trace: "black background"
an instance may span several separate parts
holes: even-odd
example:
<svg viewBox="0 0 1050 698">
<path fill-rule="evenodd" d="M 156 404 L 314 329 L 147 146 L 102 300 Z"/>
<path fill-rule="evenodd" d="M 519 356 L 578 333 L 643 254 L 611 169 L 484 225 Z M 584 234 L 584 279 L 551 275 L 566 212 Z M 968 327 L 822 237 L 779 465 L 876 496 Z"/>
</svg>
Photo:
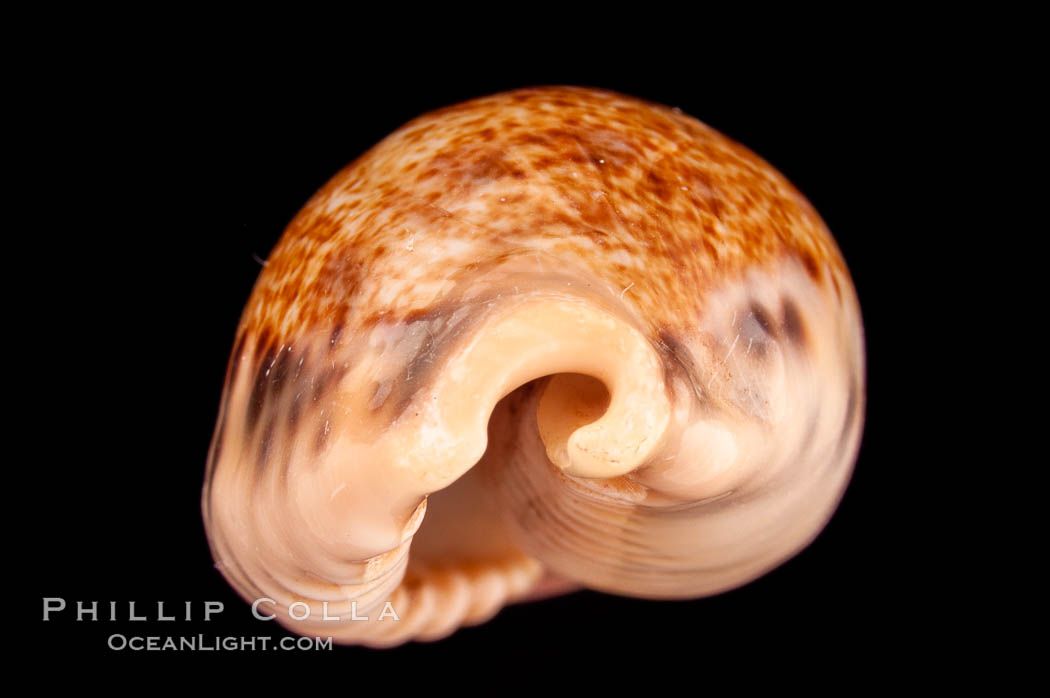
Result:
<svg viewBox="0 0 1050 698">
<path fill-rule="evenodd" d="M 902 544 L 901 516 L 909 495 L 899 487 L 901 472 L 922 466 L 917 452 L 902 456 L 898 440 L 900 368 L 906 362 L 898 310 L 907 303 L 910 268 L 894 241 L 911 234 L 918 212 L 908 187 L 923 173 L 913 142 L 933 128 L 920 99 L 927 86 L 888 62 L 846 58 L 801 63 L 775 55 L 754 67 L 682 56 L 668 64 L 577 60 L 544 66 L 510 67 L 469 58 L 413 62 L 410 67 L 361 65 L 333 74 L 233 59 L 205 67 L 171 60 L 137 67 L 123 56 L 72 64 L 39 92 L 45 106 L 27 141 L 40 152 L 26 175 L 35 239 L 44 253 L 9 259 L 34 279 L 23 304 L 40 341 L 21 349 L 21 363 L 36 385 L 29 395 L 33 520 L 28 526 L 30 584 L 23 610 L 37 639 L 32 650 L 56 657 L 146 660 L 146 653 L 106 649 L 109 635 L 284 635 L 277 624 L 258 622 L 212 566 L 199 511 L 200 486 L 235 326 L 263 260 L 296 210 L 334 173 L 405 121 L 434 108 L 483 94 L 535 84 L 576 84 L 608 88 L 680 108 L 751 148 L 785 174 L 813 203 L 835 235 L 857 284 L 868 338 L 868 406 L 865 436 L 853 480 L 833 520 L 811 546 L 776 570 L 741 589 L 699 601 L 657 603 L 584 592 L 535 604 L 508 607 L 490 622 L 434 644 L 413 644 L 387 651 L 335 647 L 342 665 L 380 672 L 411 666 L 446 670 L 464 658 L 494 662 L 520 655 L 641 661 L 654 670 L 728 665 L 727 661 L 776 655 L 812 662 L 901 655 L 901 648 L 932 631 L 931 620 L 915 607 L 925 593 Z M 198 620 L 205 600 L 223 601 L 226 610 L 213 622 L 75 622 L 69 609 L 47 624 L 39 620 L 42 597 L 117 603 L 122 618 L 131 600 L 152 619 L 158 600 L 178 609 L 189 599 Z M 164 657 L 178 662 L 236 655 L 265 662 L 311 661 L 308 653 L 168 653 Z"/>
</svg>

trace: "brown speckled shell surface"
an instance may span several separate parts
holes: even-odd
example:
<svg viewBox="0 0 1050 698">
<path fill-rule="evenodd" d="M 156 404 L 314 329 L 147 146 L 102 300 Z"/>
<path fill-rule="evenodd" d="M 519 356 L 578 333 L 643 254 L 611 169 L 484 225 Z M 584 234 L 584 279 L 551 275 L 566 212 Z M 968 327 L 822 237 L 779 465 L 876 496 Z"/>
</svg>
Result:
<svg viewBox="0 0 1050 698">
<path fill-rule="evenodd" d="M 859 308 L 846 265 L 819 215 L 785 178 L 750 151 L 677 110 L 600 90 L 556 87 L 518 90 L 447 107 L 407 123 L 334 177 L 299 211 L 265 264 L 239 325 L 206 477 L 202 508 L 217 565 L 246 600 L 267 599 L 265 609 L 297 632 L 334 634 L 338 641 L 383 646 L 444 636 L 460 625 L 485 621 L 504 604 L 581 586 L 652 598 L 691 598 L 741 585 L 783 561 L 811 540 L 830 516 L 850 476 L 863 422 L 864 350 Z M 355 612 L 371 619 L 320 623 L 321 615 L 348 617 Z"/>
<path fill-rule="evenodd" d="M 702 311 L 707 289 L 748 268 L 795 255 L 817 284 L 849 284 L 841 257 L 819 217 L 791 184 L 751 152 L 681 112 L 610 93 L 572 88 L 520 90 L 442 109 L 409 123 L 332 179 L 296 216 L 264 268 L 240 331 L 266 335 L 271 344 L 315 329 L 341 325 L 348 331 L 382 320 L 398 320 L 429 311 L 442 300 L 441 286 L 420 278 L 420 262 L 442 270 L 442 282 L 467 277 L 472 271 L 539 251 L 578 261 L 614 286 L 631 288 L 632 301 L 654 329 L 692 327 Z"/>
</svg>

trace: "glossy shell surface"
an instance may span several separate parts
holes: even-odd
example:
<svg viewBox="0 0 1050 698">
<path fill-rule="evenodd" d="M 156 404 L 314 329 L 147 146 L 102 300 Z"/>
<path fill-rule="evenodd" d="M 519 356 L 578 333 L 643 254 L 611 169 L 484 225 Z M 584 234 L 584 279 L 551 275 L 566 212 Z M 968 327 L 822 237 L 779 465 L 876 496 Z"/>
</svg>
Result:
<svg viewBox="0 0 1050 698">
<path fill-rule="evenodd" d="M 482 622 L 505 604 L 582 586 L 621 594 L 670 599 L 709 595 L 746 583 L 791 556 L 812 539 L 832 514 L 851 474 L 864 418 L 864 348 L 860 311 L 846 265 L 820 217 L 792 185 L 758 156 L 677 110 L 604 91 L 557 86 L 520 90 L 445 108 L 409 122 L 330 180 L 295 217 L 265 264 L 238 328 L 206 475 L 202 510 L 217 566 L 240 594 L 297 632 L 376 646 L 443 637 L 461 625 Z"/>
</svg>

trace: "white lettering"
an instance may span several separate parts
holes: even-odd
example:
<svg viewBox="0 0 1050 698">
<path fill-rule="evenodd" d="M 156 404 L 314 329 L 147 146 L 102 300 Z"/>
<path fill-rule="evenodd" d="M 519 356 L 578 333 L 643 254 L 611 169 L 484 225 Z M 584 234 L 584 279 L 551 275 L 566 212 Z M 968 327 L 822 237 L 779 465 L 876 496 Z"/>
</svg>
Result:
<svg viewBox="0 0 1050 698">
<path fill-rule="evenodd" d="M 276 618 L 275 614 L 271 614 L 267 616 L 260 615 L 258 608 L 263 602 L 268 602 L 272 605 L 276 603 L 274 600 L 267 597 L 263 597 L 253 602 L 252 607 L 252 614 L 259 620 L 267 621 Z"/>
<path fill-rule="evenodd" d="M 384 606 L 382 613 L 379 615 L 378 619 L 379 621 L 383 620 L 387 617 L 391 617 L 395 620 L 400 620 L 399 616 L 394 609 L 391 602 L 387 601 Z"/>
<path fill-rule="evenodd" d="M 129 621 L 145 621 L 148 619 L 144 616 L 140 617 L 135 616 L 135 602 L 129 602 Z M 131 649 L 136 649 L 133 645 Z"/>
<path fill-rule="evenodd" d="M 224 603 L 217 601 L 205 601 L 204 621 L 210 621 L 212 613 L 221 613 L 224 609 Z"/>
<path fill-rule="evenodd" d="M 164 602 L 160 601 L 158 603 L 158 621 L 174 621 L 176 620 L 174 616 L 163 616 L 164 610 Z"/>
<path fill-rule="evenodd" d="M 55 597 L 44 598 L 43 620 L 48 622 L 50 611 L 60 611 L 65 609 L 66 603 L 64 599 Z M 53 605 L 53 602 L 57 602 L 59 605 Z"/>
<path fill-rule="evenodd" d="M 295 620 L 304 620 L 310 617 L 310 607 L 304 602 L 293 602 L 288 609 L 288 613 L 291 618 Z M 304 610 L 304 615 L 298 617 L 293 610 L 300 605 Z"/>
<path fill-rule="evenodd" d="M 82 621 L 85 614 L 90 614 L 92 622 L 97 620 L 97 602 L 91 602 L 90 610 L 84 610 L 83 602 L 79 601 L 77 603 L 77 620 Z"/>
</svg>

